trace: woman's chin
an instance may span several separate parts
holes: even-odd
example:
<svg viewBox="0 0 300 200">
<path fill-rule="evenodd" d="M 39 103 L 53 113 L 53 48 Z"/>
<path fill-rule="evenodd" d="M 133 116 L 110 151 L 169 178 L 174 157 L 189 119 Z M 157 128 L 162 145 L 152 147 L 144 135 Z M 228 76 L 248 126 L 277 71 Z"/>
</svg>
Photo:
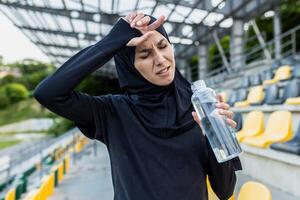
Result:
<svg viewBox="0 0 300 200">
<path fill-rule="evenodd" d="M 165 86 L 169 85 L 173 82 L 174 78 L 175 77 L 168 77 L 162 80 L 160 80 L 153 84 L 155 84 L 161 86 Z"/>
</svg>

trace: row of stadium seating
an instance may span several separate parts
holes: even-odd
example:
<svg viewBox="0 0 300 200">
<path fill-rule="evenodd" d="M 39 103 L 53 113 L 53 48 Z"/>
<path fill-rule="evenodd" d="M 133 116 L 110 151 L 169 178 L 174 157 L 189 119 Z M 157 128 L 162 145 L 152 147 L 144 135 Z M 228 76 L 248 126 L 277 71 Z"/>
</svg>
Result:
<svg viewBox="0 0 300 200">
<path fill-rule="evenodd" d="M 261 73 L 249 75 L 245 75 L 237 87 L 234 87 L 234 89 L 248 88 L 248 87 L 260 85 L 268 85 L 276 83 L 294 78 L 300 79 L 300 64 L 298 64 L 293 67 L 292 67 L 288 65 L 284 65 L 277 69 L 274 75 L 272 69 L 267 69 L 261 72 Z"/>
<path fill-rule="evenodd" d="M 288 81 L 281 85 L 274 84 L 266 86 L 262 86 L 262 85 L 251 87 L 248 93 L 247 89 L 232 90 L 228 98 L 227 97 L 227 93 L 223 91 L 221 93 L 225 102 L 232 106 L 238 107 L 242 107 L 260 105 L 265 104 L 272 105 L 276 105 L 285 103 L 291 105 L 300 105 L 300 80 L 296 79 L 291 79 L 293 80 Z"/>
<path fill-rule="evenodd" d="M 281 62 L 277 60 L 272 64 L 271 68 L 263 71 L 261 73 L 249 75 L 245 75 L 241 81 L 237 86 L 233 87 L 231 91 L 222 91 L 221 94 L 223 95 L 224 99 L 229 105 L 237 107 L 245 107 L 251 105 L 255 105 L 270 104 L 268 105 L 282 104 L 284 103 L 292 105 L 300 105 L 300 60 L 297 60 L 292 57 Z"/>
<path fill-rule="evenodd" d="M 297 130 L 293 135 L 292 128 L 292 116 L 291 112 L 287 111 L 274 111 L 269 117 L 266 127 L 264 127 L 264 114 L 262 111 L 256 110 L 247 114 L 244 121 L 241 129 L 237 133 L 237 139 L 241 142 L 253 146 L 261 148 L 269 148 L 290 153 L 300 155 L 300 122 Z"/>
<path fill-rule="evenodd" d="M 300 78 L 300 59 L 295 59 L 291 57 L 287 59 L 283 59 L 283 61 L 277 60 L 274 61 L 270 68 L 263 71 L 259 73 L 250 75 L 245 75 L 234 89 L 247 88 L 253 86 L 260 85 L 264 83 L 266 80 L 265 84 L 268 84 L 268 80 L 272 80 L 276 82 L 281 81 L 287 80 L 293 78 Z"/>
</svg>

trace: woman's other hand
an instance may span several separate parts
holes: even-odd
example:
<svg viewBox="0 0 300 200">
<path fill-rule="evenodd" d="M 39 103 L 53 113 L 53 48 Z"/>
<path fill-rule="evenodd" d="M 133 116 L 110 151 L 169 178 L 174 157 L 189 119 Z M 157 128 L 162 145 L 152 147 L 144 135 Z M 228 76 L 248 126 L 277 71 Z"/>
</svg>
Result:
<svg viewBox="0 0 300 200">
<path fill-rule="evenodd" d="M 132 38 L 126 45 L 129 46 L 137 46 L 148 38 L 150 37 L 154 30 L 164 23 L 165 17 L 163 16 L 161 16 L 155 21 L 151 24 L 149 24 L 150 20 L 151 20 L 149 16 L 146 16 L 142 13 L 133 12 L 122 18 L 129 23 L 131 27 L 139 30 L 143 35 L 139 37 Z"/>
<path fill-rule="evenodd" d="M 234 113 L 230 110 L 230 106 L 226 103 L 224 102 L 222 97 L 221 94 L 217 94 L 217 98 L 219 102 L 215 104 L 218 109 L 220 114 L 226 116 L 226 121 L 232 128 L 236 128 L 237 124 L 233 119 Z M 202 129 L 201 123 L 201 121 L 200 119 L 195 111 L 194 112 L 193 110 L 192 115 L 194 119 L 199 125 Z"/>
</svg>

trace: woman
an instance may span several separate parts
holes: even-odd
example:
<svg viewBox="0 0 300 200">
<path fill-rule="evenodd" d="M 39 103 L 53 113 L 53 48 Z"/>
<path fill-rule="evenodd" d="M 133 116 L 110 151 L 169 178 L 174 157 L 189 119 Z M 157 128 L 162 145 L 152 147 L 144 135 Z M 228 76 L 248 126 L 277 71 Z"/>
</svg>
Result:
<svg viewBox="0 0 300 200">
<path fill-rule="evenodd" d="M 43 105 L 57 114 L 74 121 L 77 127 L 89 138 L 99 140 L 107 146 L 110 157 L 115 200 L 207 200 L 206 176 L 208 175 L 213 189 L 220 199 L 227 199 L 232 195 L 236 180 L 235 171 L 242 168 L 238 158 L 219 164 L 199 126 L 201 122 L 194 113 L 190 98 L 192 94 L 189 82 L 185 80 L 176 67 L 172 46 L 162 25 L 164 16 L 157 19 L 140 13 L 132 13 L 117 21 L 110 32 L 99 42 L 80 51 L 63 64 L 56 72 L 42 81 L 37 87 L 33 96 Z M 88 75 L 100 67 L 114 56 L 120 85 L 125 94 L 121 95 L 111 95 L 91 96 L 87 94 L 74 91 L 75 86 Z M 227 104 L 221 102 L 218 106 L 221 114 L 227 116 L 227 121 L 233 128 L 237 125 L 232 119 L 233 114 Z"/>
</svg>

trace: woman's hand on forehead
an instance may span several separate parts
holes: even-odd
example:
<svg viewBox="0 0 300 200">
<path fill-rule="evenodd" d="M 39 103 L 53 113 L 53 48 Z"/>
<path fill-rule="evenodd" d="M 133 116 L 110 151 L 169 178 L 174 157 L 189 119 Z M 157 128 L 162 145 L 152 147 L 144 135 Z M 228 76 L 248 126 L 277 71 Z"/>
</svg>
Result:
<svg viewBox="0 0 300 200">
<path fill-rule="evenodd" d="M 165 18 L 164 16 L 160 16 L 157 20 L 150 24 L 149 24 L 151 19 L 150 16 L 146 16 L 142 13 L 133 12 L 122 18 L 129 23 L 132 28 L 136 28 L 137 29 L 143 34 L 142 36 L 131 39 L 127 44 L 127 46 L 137 46 L 151 36 L 154 30 L 164 23 Z"/>
<path fill-rule="evenodd" d="M 133 12 L 122 18 L 129 23 L 132 28 L 135 28 L 142 32 L 143 34 L 149 31 L 152 31 L 159 27 L 160 25 L 164 23 L 165 17 L 163 16 L 161 16 L 155 21 L 151 24 L 149 24 L 150 20 L 151 20 L 150 16 L 145 16 L 145 14 L 141 13 Z"/>
</svg>

